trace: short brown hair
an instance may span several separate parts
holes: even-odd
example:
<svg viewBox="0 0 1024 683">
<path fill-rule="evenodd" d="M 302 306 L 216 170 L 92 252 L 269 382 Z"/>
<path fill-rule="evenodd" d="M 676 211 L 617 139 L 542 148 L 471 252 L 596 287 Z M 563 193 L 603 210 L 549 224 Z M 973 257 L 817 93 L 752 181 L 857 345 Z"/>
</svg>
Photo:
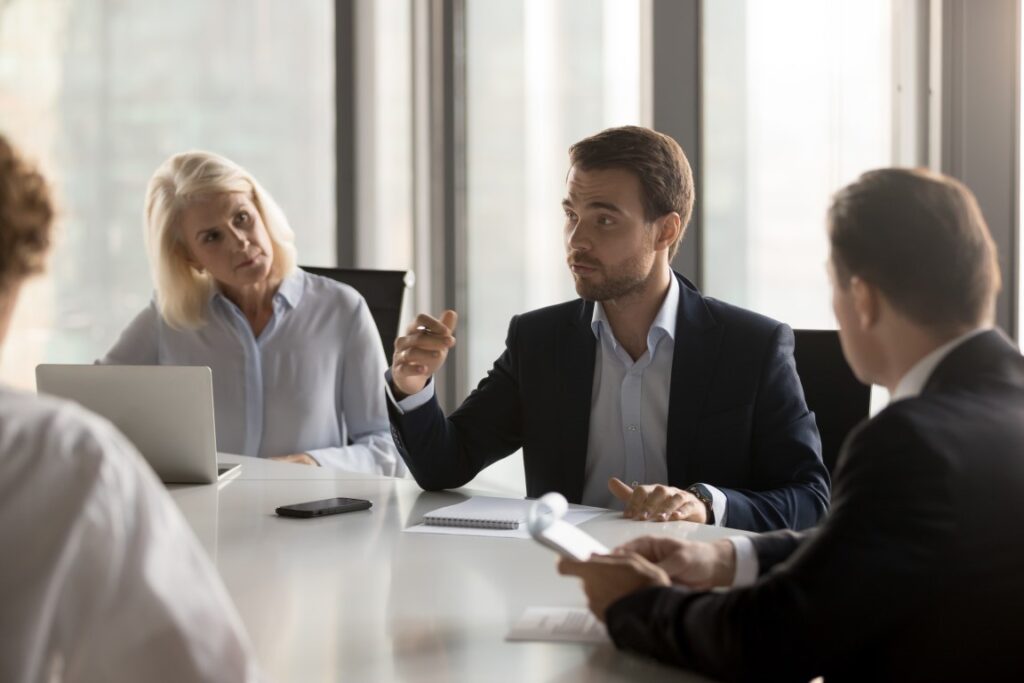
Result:
<svg viewBox="0 0 1024 683">
<path fill-rule="evenodd" d="M 28 276 L 42 270 L 51 240 L 51 227 L 53 212 L 47 185 L 43 177 L 20 157 L 4 137 L 0 134 L 0 292 L 4 292 Z"/>
<path fill-rule="evenodd" d="M 694 200 L 694 188 L 691 168 L 683 151 L 677 142 L 670 137 L 647 128 L 635 126 L 625 126 L 607 129 L 573 144 L 569 149 L 570 163 L 585 170 L 617 168 L 633 172 L 640 181 L 646 220 L 653 221 L 674 211 L 680 215 L 682 229 L 679 238 L 670 250 L 669 259 L 674 257 L 691 216 Z"/>
<path fill-rule="evenodd" d="M 980 324 L 991 316 L 1000 278 L 995 246 L 974 195 L 966 186 L 952 178 L 926 170 L 893 168 L 870 171 L 834 195 L 828 216 L 833 268 L 843 287 L 855 275 L 878 287 L 896 308 L 919 324 L 937 329 Z"/>
</svg>

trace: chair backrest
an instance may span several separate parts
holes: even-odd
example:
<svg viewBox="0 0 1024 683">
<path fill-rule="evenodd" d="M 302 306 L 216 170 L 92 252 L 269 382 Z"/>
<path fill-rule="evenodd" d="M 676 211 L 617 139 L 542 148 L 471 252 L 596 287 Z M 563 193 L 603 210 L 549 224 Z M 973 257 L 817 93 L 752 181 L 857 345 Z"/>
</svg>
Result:
<svg viewBox="0 0 1024 683">
<path fill-rule="evenodd" d="M 302 266 L 303 270 L 347 284 L 357 290 L 366 301 L 377 327 L 388 363 L 391 364 L 395 339 L 398 335 L 408 297 L 415 280 L 413 272 L 397 270 L 369 270 Z"/>
<path fill-rule="evenodd" d="M 855 376 L 843 355 L 837 331 L 831 330 L 799 330 L 795 330 L 795 362 L 809 409 L 814 412 L 822 443 L 822 456 L 827 469 L 832 472 L 844 440 L 851 430 L 870 414 L 870 386 L 861 383 Z"/>
</svg>

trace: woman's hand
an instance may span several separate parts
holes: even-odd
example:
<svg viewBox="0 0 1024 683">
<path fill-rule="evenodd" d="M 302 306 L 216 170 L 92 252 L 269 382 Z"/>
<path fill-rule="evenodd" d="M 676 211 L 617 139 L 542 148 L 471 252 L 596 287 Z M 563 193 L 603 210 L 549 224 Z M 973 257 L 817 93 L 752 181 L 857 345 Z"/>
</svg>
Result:
<svg viewBox="0 0 1024 683">
<path fill-rule="evenodd" d="M 276 456 L 271 456 L 269 459 L 281 462 L 285 462 L 308 465 L 319 466 L 319 463 L 307 453 L 298 453 L 296 454 L 292 454 Z"/>
</svg>

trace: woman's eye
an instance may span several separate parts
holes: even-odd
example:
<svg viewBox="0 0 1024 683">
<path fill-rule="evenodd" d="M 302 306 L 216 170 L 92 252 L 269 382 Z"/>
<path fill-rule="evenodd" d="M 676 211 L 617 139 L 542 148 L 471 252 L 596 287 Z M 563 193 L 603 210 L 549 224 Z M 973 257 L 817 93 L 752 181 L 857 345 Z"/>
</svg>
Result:
<svg viewBox="0 0 1024 683">
<path fill-rule="evenodd" d="M 219 239 L 221 233 L 214 231 L 209 231 L 203 234 L 202 243 L 210 243 L 215 241 Z"/>
<path fill-rule="evenodd" d="M 242 211 L 237 214 L 235 218 L 235 223 L 239 225 L 249 222 L 249 216 L 248 212 Z"/>
</svg>

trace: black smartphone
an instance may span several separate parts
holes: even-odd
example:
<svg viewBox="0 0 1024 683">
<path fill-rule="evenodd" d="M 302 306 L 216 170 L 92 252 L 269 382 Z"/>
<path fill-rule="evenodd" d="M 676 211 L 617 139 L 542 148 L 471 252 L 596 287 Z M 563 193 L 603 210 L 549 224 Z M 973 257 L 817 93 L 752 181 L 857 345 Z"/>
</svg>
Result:
<svg viewBox="0 0 1024 683">
<path fill-rule="evenodd" d="M 362 499 L 346 498 L 332 498 L 278 507 L 275 512 L 280 516 L 306 518 L 322 516 L 368 509 L 372 506 L 370 501 Z"/>
</svg>

